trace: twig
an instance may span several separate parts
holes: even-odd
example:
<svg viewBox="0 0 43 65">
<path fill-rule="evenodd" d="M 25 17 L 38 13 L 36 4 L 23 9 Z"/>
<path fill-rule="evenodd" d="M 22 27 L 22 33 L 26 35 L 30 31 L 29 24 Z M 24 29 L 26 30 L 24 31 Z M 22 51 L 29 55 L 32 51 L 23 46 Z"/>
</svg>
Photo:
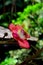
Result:
<svg viewBox="0 0 43 65">
<path fill-rule="evenodd" d="M 3 0 L 3 7 L 4 5 L 3 10 L 4 12 L 2 13 L 5 13 L 5 0 Z"/>
<path fill-rule="evenodd" d="M 16 0 L 12 0 L 12 4 L 11 11 L 11 18 L 14 10 L 14 6 L 15 8 L 15 13 L 16 11 Z"/>
<path fill-rule="evenodd" d="M 42 57 L 34 58 L 37 59 L 43 59 L 43 55 Z"/>
<path fill-rule="evenodd" d="M 10 38 L 12 39 L 6 39 L 0 38 L 0 44 L 10 44 L 17 43 L 14 39 Z"/>
<path fill-rule="evenodd" d="M 29 57 L 25 59 L 25 61 L 20 64 L 17 65 L 25 65 L 26 64 L 31 60 L 35 59 L 43 50 L 43 48 L 41 49 L 39 49 L 36 53 L 35 55 L 29 56 Z"/>
<path fill-rule="evenodd" d="M 30 64 L 36 65 L 38 65 L 34 62 L 33 62 Z"/>
<path fill-rule="evenodd" d="M 38 49 L 32 45 L 30 46 L 35 49 L 37 52 L 38 50 Z"/>
</svg>

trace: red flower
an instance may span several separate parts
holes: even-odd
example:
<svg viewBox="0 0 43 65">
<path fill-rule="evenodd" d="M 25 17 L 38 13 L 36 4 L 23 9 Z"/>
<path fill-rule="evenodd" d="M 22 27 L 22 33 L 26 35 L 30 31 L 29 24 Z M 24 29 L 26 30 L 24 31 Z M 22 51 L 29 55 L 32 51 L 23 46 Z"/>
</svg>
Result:
<svg viewBox="0 0 43 65">
<path fill-rule="evenodd" d="M 9 28 L 12 32 L 13 38 L 18 41 L 19 46 L 22 48 L 30 48 L 30 44 L 29 43 L 26 39 L 30 37 L 31 36 L 27 34 L 20 25 L 15 25 L 11 23 L 9 26 Z"/>
</svg>

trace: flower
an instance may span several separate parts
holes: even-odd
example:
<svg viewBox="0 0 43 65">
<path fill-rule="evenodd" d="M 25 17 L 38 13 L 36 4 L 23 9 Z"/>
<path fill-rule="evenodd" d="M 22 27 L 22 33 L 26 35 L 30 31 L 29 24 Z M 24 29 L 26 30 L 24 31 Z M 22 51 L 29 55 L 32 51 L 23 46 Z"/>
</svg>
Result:
<svg viewBox="0 0 43 65">
<path fill-rule="evenodd" d="M 30 48 L 30 46 L 29 42 L 25 39 L 30 38 L 30 35 L 25 32 L 22 27 L 23 26 L 17 25 L 15 25 L 11 23 L 9 26 L 10 31 L 11 30 L 13 38 L 17 41 L 18 41 L 19 46 L 22 48 L 28 48 L 26 49 Z"/>
</svg>

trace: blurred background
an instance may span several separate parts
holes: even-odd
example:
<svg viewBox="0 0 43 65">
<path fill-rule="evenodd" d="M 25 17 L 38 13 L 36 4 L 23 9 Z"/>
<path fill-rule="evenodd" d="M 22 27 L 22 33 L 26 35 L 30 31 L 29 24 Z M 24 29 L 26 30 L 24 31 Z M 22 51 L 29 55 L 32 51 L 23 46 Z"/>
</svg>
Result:
<svg viewBox="0 0 43 65">
<path fill-rule="evenodd" d="M 39 53 L 38 57 L 37 54 L 35 58 L 34 58 L 33 56 L 34 60 L 33 59 L 31 63 L 31 60 L 26 63 L 29 63 L 25 65 L 41 65 L 39 64 L 43 63 L 43 51 L 39 52 L 41 51 L 38 52 L 38 50 L 39 50 L 43 49 L 43 0 L 0 0 L 0 26 L 5 27 L 3 28 L 8 28 L 8 26 L 10 23 L 17 24 L 18 26 L 18 24 L 24 27 L 22 28 L 27 31 L 31 36 L 38 38 L 38 41 L 27 41 L 31 43 L 29 44 L 32 45 L 30 49 L 19 49 L 19 47 L 15 49 L 14 46 L 15 45 L 1 45 L 0 43 L 0 65 L 16 65 L 20 64 L 28 57 L 32 58 L 31 57 L 32 54 L 34 56 L 36 51 L 36 54 Z M 0 41 L 1 43 L 1 38 Z M 1 32 L 1 28 L 0 30 Z"/>
</svg>

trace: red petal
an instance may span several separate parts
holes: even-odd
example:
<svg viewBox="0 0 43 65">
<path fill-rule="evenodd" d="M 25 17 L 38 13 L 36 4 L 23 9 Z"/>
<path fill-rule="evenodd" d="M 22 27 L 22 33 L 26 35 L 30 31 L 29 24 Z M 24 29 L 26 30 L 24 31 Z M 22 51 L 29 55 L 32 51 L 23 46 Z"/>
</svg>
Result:
<svg viewBox="0 0 43 65">
<path fill-rule="evenodd" d="M 26 49 L 30 48 L 30 46 L 27 40 L 23 40 L 23 41 L 18 40 L 19 46 L 22 48 L 28 48 Z"/>
<path fill-rule="evenodd" d="M 11 23 L 9 26 L 9 28 L 12 32 L 15 28 L 15 25 Z"/>
</svg>

